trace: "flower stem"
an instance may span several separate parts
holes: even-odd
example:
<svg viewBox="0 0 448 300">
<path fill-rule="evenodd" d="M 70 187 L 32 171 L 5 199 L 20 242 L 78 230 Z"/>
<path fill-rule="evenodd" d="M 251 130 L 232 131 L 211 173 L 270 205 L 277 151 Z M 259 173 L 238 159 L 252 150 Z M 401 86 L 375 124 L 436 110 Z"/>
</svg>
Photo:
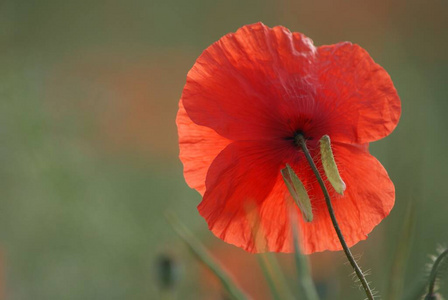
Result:
<svg viewBox="0 0 448 300">
<path fill-rule="evenodd" d="M 305 138 L 300 133 L 295 137 L 297 145 L 300 145 L 311 168 L 318 181 L 324 195 L 326 203 L 330 216 L 332 223 L 346 256 L 360 281 L 369 300 L 374 300 L 373 294 L 365 277 L 360 268 L 356 262 L 349 248 L 346 243 L 338 224 L 334 212 L 330 197 L 328 191 L 320 174 L 314 162 L 306 145 Z"/>
<path fill-rule="evenodd" d="M 430 297 L 434 295 L 435 284 L 437 279 L 437 275 L 439 271 L 439 267 L 444 258 L 448 255 L 448 249 L 447 249 L 440 254 L 435 261 L 431 271 L 430 277 L 429 279 L 428 292 L 425 298 L 426 299 L 433 299 Z"/>
</svg>

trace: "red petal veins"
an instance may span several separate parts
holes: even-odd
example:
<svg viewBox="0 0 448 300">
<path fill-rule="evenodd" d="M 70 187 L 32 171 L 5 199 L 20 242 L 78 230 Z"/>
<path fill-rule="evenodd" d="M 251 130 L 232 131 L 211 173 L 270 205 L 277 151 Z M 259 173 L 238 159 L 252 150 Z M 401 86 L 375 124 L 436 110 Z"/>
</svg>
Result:
<svg viewBox="0 0 448 300">
<path fill-rule="evenodd" d="M 327 134 L 331 136 L 332 140 L 347 143 L 360 144 L 380 139 L 388 135 L 396 128 L 401 112 L 401 106 L 399 97 L 389 75 L 382 67 L 375 63 L 368 53 L 357 45 L 346 42 L 333 45 L 319 47 L 317 64 L 320 85 L 316 94 L 320 103 L 325 103 L 329 124 Z"/>
<path fill-rule="evenodd" d="M 184 176 L 189 186 L 197 190 L 202 196 L 205 192 L 205 181 L 207 172 L 212 162 L 216 157 L 230 142 L 229 140 L 217 134 L 214 130 L 207 127 L 197 125 L 191 121 L 184 108 L 181 100 L 179 103 L 179 109 L 176 120 L 179 136 L 180 158 L 184 166 Z"/>
<path fill-rule="evenodd" d="M 293 34 L 283 27 L 269 28 L 260 23 L 240 28 L 236 33 L 226 35 L 204 51 L 188 74 L 187 81 L 182 96 L 182 101 L 189 116 L 195 123 L 212 128 L 221 135 L 233 140 L 266 139 L 283 135 L 293 117 L 297 118 L 297 111 L 296 106 L 300 106 L 299 112 L 304 113 L 315 108 L 310 102 L 312 98 L 312 77 L 308 71 L 316 51 L 311 40 L 298 33 Z M 304 102 L 306 107 L 300 104 Z"/>
</svg>

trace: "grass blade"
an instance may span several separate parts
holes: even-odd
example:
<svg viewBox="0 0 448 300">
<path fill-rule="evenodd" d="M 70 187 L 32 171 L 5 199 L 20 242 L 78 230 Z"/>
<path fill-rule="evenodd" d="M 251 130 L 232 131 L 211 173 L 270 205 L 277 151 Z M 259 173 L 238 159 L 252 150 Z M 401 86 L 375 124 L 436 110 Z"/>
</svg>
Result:
<svg viewBox="0 0 448 300">
<path fill-rule="evenodd" d="M 268 252 L 266 237 L 264 234 L 256 206 L 252 203 L 246 203 L 246 215 L 247 219 L 250 224 L 255 246 L 258 253 L 257 258 L 262 271 L 271 291 L 271 294 L 274 300 L 283 300 L 294 299 L 293 295 L 288 286 L 287 281 L 275 256 Z"/>
<path fill-rule="evenodd" d="M 298 224 L 297 215 L 291 213 L 290 218 L 292 227 L 294 243 L 294 254 L 296 266 L 299 282 L 298 288 L 299 292 L 299 299 L 310 300 L 318 300 L 319 298 L 314 284 L 311 276 L 308 257 L 302 254 L 299 243 L 299 236 L 297 228 Z"/>
<path fill-rule="evenodd" d="M 294 299 L 293 295 L 289 288 L 285 277 L 277 260 L 272 253 L 264 253 L 262 254 L 258 254 L 257 257 L 264 276 L 270 288 L 273 299 L 277 300 L 290 299 Z"/>
<path fill-rule="evenodd" d="M 422 296 L 425 292 L 425 290 L 427 283 L 425 282 L 421 279 L 417 281 L 413 282 L 407 292 L 404 293 L 404 296 L 401 297 L 402 300 L 421 300 Z"/>
<path fill-rule="evenodd" d="M 220 266 L 212 257 L 206 249 L 200 242 L 180 221 L 175 215 L 171 213 L 167 213 L 166 218 L 174 230 L 179 236 L 187 245 L 190 250 L 196 257 L 199 260 L 203 263 L 216 275 L 231 298 L 235 300 L 245 300 L 250 299 L 244 292 L 240 290 L 227 273 Z"/>
<path fill-rule="evenodd" d="M 257 257 L 258 262 L 262 271 L 263 275 L 267 282 L 270 290 L 271 291 L 272 299 L 276 300 L 280 300 L 282 299 L 281 292 L 280 292 L 278 287 L 278 283 L 275 282 L 274 277 L 267 261 L 266 257 L 262 254 L 258 254 Z"/>
<path fill-rule="evenodd" d="M 410 203 L 407 208 L 405 215 L 403 224 L 401 230 L 399 242 L 395 252 L 390 274 L 388 284 L 387 295 L 386 299 L 399 299 L 402 297 L 404 285 L 404 280 L 406 268 L 406 264 L 409 257 L 412 242 L 413 238 L 413 234 L 415 225 L 414 209 L 414 205 Z"/>
</svg>

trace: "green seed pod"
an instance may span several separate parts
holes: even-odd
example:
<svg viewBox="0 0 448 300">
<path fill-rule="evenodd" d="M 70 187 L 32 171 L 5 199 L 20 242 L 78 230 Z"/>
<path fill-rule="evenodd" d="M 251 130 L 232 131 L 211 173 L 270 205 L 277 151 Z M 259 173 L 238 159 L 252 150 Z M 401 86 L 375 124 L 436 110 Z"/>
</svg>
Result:
<svg viewBox="0 0 448 300">
<path fill-rule="evenodd" d="M 328 135 L 324 135 L 320 140 L 320 148 L 322 164 L 327 178 L 337 193 L 342 195 L 346 188 L 346 185 L 342 179 L 339 173 L 333 154 L 331 147 L 330 137 Z"/>
<path fill-rule="evenodd" d="M 286 185 L 291 195 L 298 206 L 301 212 L 303 217 L 306 222 L 311 222 L 313 219 L 313 215 L 311 203 L 310 199 L 306 190 L 303 184 L 294 171 L 287 163 L 285 168 L 280 171 L 282 175 Z"/>
</svg>

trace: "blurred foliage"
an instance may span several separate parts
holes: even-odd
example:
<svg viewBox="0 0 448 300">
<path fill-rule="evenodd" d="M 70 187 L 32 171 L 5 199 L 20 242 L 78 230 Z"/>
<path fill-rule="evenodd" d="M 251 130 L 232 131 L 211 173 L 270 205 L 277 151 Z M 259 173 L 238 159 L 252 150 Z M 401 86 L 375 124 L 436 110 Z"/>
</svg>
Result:
<svg viewBox="0 0 448 300">
<path fill-rule="evenodd" d="M 178 289 L 182 299 L 216 299 L 200 270 L 168 227 L 163 217 L 163 211 L 173 210 L 212 248 L 224 248 L 239 264 L 234 264 L 221 257 L 238 279 L 240 272 L 256 266 L 237 267 L 251 260 L 250 255 L 214 239 L 195 210 L 201 197 L 185 185 L 177 155 L 177 135 L 174 121 L 186 74 L 203 49 L 222 36 L 245 24 L 262 21 L 271 27 L 280 24 L 310 36 L 319 45 L 349 40 L 363 46 L 390 74 L 402 99 L 403 115 L 397 130 L 387 138 L 371 145 L 371 151 L 384 164 L 396 186 L 397 194 L 396 205 L 390 216 L 377 227 L 368 239 L 352 249 L 360 255 L 362 268 L 373 270 L 369 279 L 378 290 L 385 292 L 388 274 L 408 202 L 414 200 L 416 228 L 405 279 L 405 287 L 424 277 L 424 267 L 428 256 L 439 243 L 445 244 L 448 237 L 446 212 L 448 208 L 446 184 L 448 173 L 447 139 L 448 79 L 448 2 L 444 0 L 316 1 L 299 0 L 259 1 L 152 0 L 148 1 L 24 1 L 2 0 L 0 4 L 0 177 L 0 238 L 1 294 L 11 299 L 153 299 L 157 293 L 153 261 L 162 253 L 169 252 L 182 262 L 182 276 Z M 321 294 L 327 299 L 359 299 L 357 287 L 348 276 L 350 271 L 341 252 L 311 254 L 314 278 Z M 257 286 L 254 291 L 261 290 L 265 282 L 246 283 Z M 448 289 L 442 285 L 442 294 L 448 295 Z M 288 255 L 278 255 L 282 259 L 289 260 Z"/>
</svg>

